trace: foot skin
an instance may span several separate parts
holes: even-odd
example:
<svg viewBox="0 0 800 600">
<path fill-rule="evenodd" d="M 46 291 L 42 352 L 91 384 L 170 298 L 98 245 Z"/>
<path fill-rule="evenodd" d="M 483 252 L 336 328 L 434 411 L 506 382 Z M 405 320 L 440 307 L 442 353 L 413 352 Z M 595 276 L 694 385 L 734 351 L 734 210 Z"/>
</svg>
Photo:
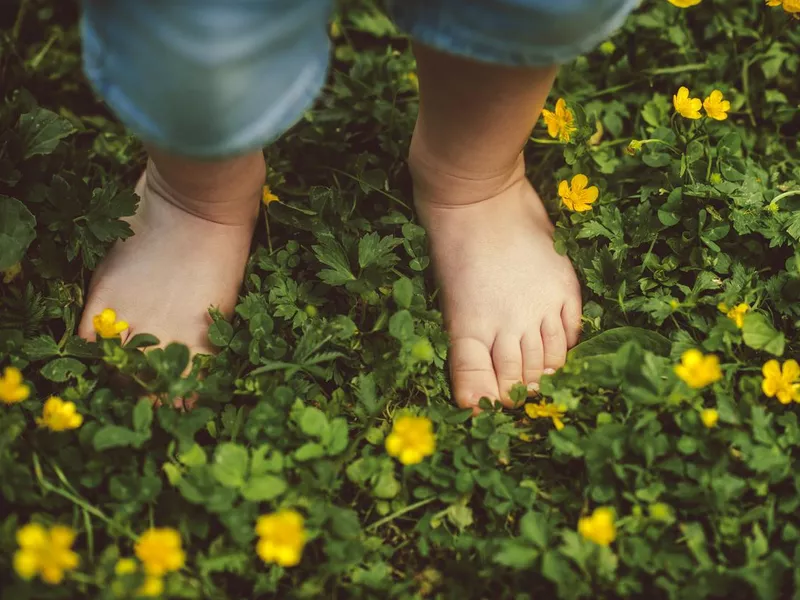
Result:
<svg viewBox="0 0 800 600">
<path fill-rule="evenodd" d="M 141 200 L 136 214 L 128 220 L 135 234 L 126 240 L 117 242 L 94 273 L 78 334 L 89 340 L 96 339 L 91 317 L 106 308 L 114 308 L 120 320 L 128 321 L 130 328 L 122 334 L 123 341 L 136 333 L 149 333 L 157 336 L 163 345 L 175 341 L 186 344 L 194 354 L 211 352 L 207 331 L 211 320 L 207 310 L 213 306 L 230 315 L 235 306 L 257 216 L 262 179 L 255 177 L 251 198 L 237 198 L 233 201 L 252 203 L 252 209 L 232 211 L 236 219 L 221 218 L 225 211 L 215 202 L 213 209 L 214 221 L 201 216 L 203 203 L 194 203 L 174 191 L 161 177 L 151 161 L 136 190 Z"/>
<path fill-rule="evenodd" d="M 412 157 L 410 161 L 414 182 L 415 206 L 429 237 L 431 253 L 441 290 L 445 321 L 451 340 L 450 365 L 454 396 L 459 407 L 476 409 L 482 396 L 512 406 L 509 392 L 512 385 L 523 382 L 531 392 L 537 392 L 540 376 L 563 365 L 568 348 L 576 344 L 580 333 L 581 303 L 580 287 L 570 261 L 554 251 L 552 235 L 553 227 L 537 194 L 525 176 L 522 157 L 510 172 L 496 176 L 479 178 L 449 175 Z"/>
</svg>

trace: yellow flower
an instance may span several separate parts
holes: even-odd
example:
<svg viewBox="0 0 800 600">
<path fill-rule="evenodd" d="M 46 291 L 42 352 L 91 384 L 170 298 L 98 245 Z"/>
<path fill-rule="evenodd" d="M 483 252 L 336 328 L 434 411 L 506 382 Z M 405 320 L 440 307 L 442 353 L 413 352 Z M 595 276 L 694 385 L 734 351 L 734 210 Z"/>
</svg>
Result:
<svg viewBox="0 0 800 600">
<path fill-rule="evenodd" d="M 55 432 L 79 428 L 83 422 L 83 416 L 76 411 L 76 407 L 74 403 L 66 401 L 56 396 L 51 396 L 44 404 L 42 417 L 36 419 L 37 424 L 41 427 L 47 428 Z"/>
<path fill-rule="evenodd" d="M 675 372 L 678 376 L 682 380 L 691 387 L 697 389 L 702 388 L 721 379 L 722 375 L 718 357 L 714 355 L 703 355 L 698 349 L 690 349 L 683 353 L 681 357 L 681 364 L 675 366 Z"/>
<path fill-rule="evenodd" d="M 714 409 L 706 408 L 701 411 L 700 416 L 701 420 L 706 428 L 712 428 L 716 426 L 719 418 L 718 410 Z"/>
<path fill-rule="evenodd" d="M 525 405 L 525 411 L 529 418 L 533 419 L 542 418 L 551 418 L 556 430 L 562 430 L 564 426 L 562 419 L 566 410 L 565 406 L 546 402 L 543 400 L 537 404 L 533 403 L 529 403 Z"/>
<path fill-rule="evenodd" d="M 431 421 L 427 418 L 422 416 L 401 416 L 394 423 L 392 431 L 386 438 L 385 445 L 388 455 L 398 458 L 403 465 L 410 465 L 420 463 L 425 457 L 433 454 L 435 449 L 435 438 Z"/>
<path fill-rule="evenodd" d="M 800 0 L 767 0 L 766 3 L 768 6 L 775 7 L 782 6 L 785 12 L 795 15 L 800 14 Z"/>
<path fill-rule="evenodd" d="M 20 548 L 14 555 L 14 568 L 18 575 L 24 579 L 30 579 L 38 574 L 44 582 L 53 585 L 58 584 L 63 580 L 64 572 L 75 569 L 79 563 L 79 557 L 71 548 L 76 536 L 75 532 L 69 527 L 56 525 L 48 529 L 36 523 L 30 523 L 19 529 L 16 535 L 17 541 Z"/>
<path fill-rule="evenodd" d="M 266 206 L 273 202 L 280 202 L 280 198 L 272 192 L 270 186 L 264 185 L 262 189 L 262 203 Z"/>
<path fill-rule="evenodd" d="M 136 594 L 141 597 L 155 597 L 159 596 L 163 593 L 164 587 L 163 579 L 161 577 L 153 576 L 147 576 L 141 586 L 136 590 Z"/>
<path fill-rule="evenodd" d="M 728 119 L 728 112 L 731 108 L 731 104 L 728 100 L 724 100 L 722 92 L 718 90 L 713 90 L 709 96 L 704 100 L 703 105 L 707 115 L 711 118 L 719 121 Z"/>
<path fill-rule="evenodd" d="M 2 271 L 3 277 L 3 282 L 6 284 L 10 283 L 22 272 L 21 263 L 18 262 L 6 269 Z"/>
<path fill-rule="evenodd" d="M 737 325 L 736 326 L 741 329 L 743 326 L 745 314 L 751 309 L 747 303 L 741 303 L 732 308 L 723 303 L 719 303 L 716 307 Z"/>
<path fill-rule="evenodd" d="M 677 94 L 673 96 L 673 102 L 675 110 L 684 117 L 690 119 L 700 119 L 701 117 L 700 110 L 702 106 L 702 101 L 698 98 L 689 98 L 689 89 L 683 86 L 678 89 Z"/>
<path fill-rule="evenodd" d="M 571 110 L 567 108 L 566 103 L 563 98 L 559 98 L 556 103 L 554 112 L 544 109 L 542 113 L 549 135 L 554 138 L 558 137 L 563 142 L 569 142 L 572 135 L 577 129 L 574 125 L 574 115 Z"/>
<path fill-rule="evenodd" d="M 181 539 L 179 533 L 171 528 L 151 528 L 141 535 L 134 548 L 135 554 L 143 564 L 145 572 L 150 576 L 159 577 L 170 571 L 176 571 L 183 567 L 185 562 L 185 554 L 181 546 Z"/>
<path fill-rule="evenodd" d="M 672 4 L 680 8 L 687 8 L 698 4 L 703 0 L 667 0 Z"/>
<path fill-rule="evenodd" d="M 764 378 L 762 382 L 762 391 L 769 397 L 776 397 L 783 404 L 789 404 L 792 400 L 800 403 L 800 383 L 797 382 L 800 377 L 800 366 L 796 360 L 791 359 L 784 362 L 782 368 L 777 360 L 772 359 L 767 362 L 763 365 L 762 371 Z"/>
<path fill-rule="evenodd" d="M 117 321 L 117 314 L 112 308 L 106 308 L 98 314 L 93 317 L 93 325 L 96 332 L 101 338 L 116 338 L 121 333 L 129 327 L 128 323 L 124 321 Z"/>
<path fill-rule="evenodd" d="M 11 366 L 5 368 L 3 374 L 0 378 L 0 401 L 6 404 L 13 404 L 21 402 L 27 399 L 30 394 L 30 388 L 24 383 L 21 371 L 15 367 Z"/>
<path fill-rule="evenodd" d="M 784 11 L 791 14 L 797 18 L 800 14 L 800 0 L 783 0 L 783 7 Z"/>
<path fill-rule="evenodd" d="M 131 558 L 122 558 L 117 561 L 114 570 L 115 574 L 119 576 L 129 575 L 135 573 L 138 568 L 137 562 Z"/>
<path fill-rule="evenodd" d="M 577 174 L 572 178 L 571 185 L 565 180 L 561 181 L 558 188 L 558 193 L 566 207 L 571 210 L 578 212 L 582 212 L 591 210 L 591 204 L 596 201 L 599 195 L 599 189 L 595 186 L 587 187 L 588 183 L 588 178 L 583 174 Z"/>
<path fill-rule="evenodd" d="M 408 72 L 405 76 L 405 78 L 410 85 L 417 91 L 419 90 L 419 82 L 417 74 L 414 72 Z"/>
<path fill-rule="evenodd" d="M 616 539 L 616 528 L 614 522 L 614 514 L 612 510 L 606 507 L 600 507 L 595 509 L 591 516 L 579 518 L 578 531 L 581 536 L 601 546 L 608 546 Z"/>
<path fill-rule="evenodd" d="M 275 563 L 284 567 L 296 566 L 300 561 L 307 538 L 307 533 L 304 527 L 304 520 L 302 515 L 293 509 L 282 509 L 277 512 L 263 515 L 258 518 L 255 530 L 260 538 L 256 548 L 258 556 L 266 563 Z"/>
</svg>

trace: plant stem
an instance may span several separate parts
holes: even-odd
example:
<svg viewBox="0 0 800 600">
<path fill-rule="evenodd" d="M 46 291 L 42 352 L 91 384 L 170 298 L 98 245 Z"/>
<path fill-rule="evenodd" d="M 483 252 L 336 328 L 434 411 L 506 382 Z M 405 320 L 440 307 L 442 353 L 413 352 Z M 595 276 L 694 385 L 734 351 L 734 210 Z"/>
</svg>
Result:
<svg viewBox="0 0 800 600">
<path fill-rule="evenodd" d="M 438 499 L 434 496 L 417 502 L 407 506 L 367 526 L 366 531 L 370 532 L 391 521 L 407 513 L 422 507 Z"/>
</svg>

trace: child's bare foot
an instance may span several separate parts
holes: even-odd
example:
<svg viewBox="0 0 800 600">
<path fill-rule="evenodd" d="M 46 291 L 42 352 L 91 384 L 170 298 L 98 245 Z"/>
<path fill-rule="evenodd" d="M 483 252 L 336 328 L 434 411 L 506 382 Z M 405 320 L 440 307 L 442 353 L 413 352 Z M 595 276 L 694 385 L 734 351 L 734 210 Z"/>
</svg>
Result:
<svg viewBox="0 0 800 600">
<path fill-rule="evenodd" d="M 260 165 L 255 159 L 251 176 L 231 181 L 230 187 L 212 199 L 184 196 L 167 183 L 151 160 L 136 190 L 141 199 L 137 214 L 128 221 L 135 233 L 131 238 L 116 243 L 93 275 L 79 331 L 82 338 L 95 339 L 92 317 L 107 307 L 113 308 L 121 319 L 130 323 L 130 329 L 122 334 L 124 339 L 136 333 L 152 333 L 164 344 L 175 341 L 186 344 L 194 352 L 209 352 L 207 332 L 210 321 L 208 310 L 211 305 L 217 307 L 224 313 L 231 313 L 235 305 L 250 247 L 252 233 L 258 213 L 259 199 L 263 178 L 263 158 Z"/>
<path fill-rule="evenodd" d="M 516 383 L 523 382 L 534 392 L 543 370 L 559 368 L 564 362 L 567 349 L 577 343 L 580 327 L 581 305 L 580 288 L 570 261 L 554 251 L 552 236 L 553 227 L 537 194 L 525 176 L 521 156 L 512 172 L 493 177 L 477 179 L 449 174 L 414 156 L 412 151 L 411 165 L 414 178 L 415 205 L 429 236 L 432 256 L 441 288 L 445 320 L 451 339 L 450 365 L 455 399 L 460 407 L 475 407 L 482 396 L 498 399 L 510 407 L 509 389 Z"/>
</svg>

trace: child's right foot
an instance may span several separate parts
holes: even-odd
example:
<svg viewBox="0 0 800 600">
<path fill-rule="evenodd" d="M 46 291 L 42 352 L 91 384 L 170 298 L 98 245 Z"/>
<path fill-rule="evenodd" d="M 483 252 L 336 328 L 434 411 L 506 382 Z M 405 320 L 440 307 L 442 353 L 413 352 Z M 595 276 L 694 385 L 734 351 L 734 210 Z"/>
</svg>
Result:
<svg viewBox="0 0 800 600">
<path fill-rule="evenodd" d="M 414 178 L 414 202 L 421 221 L 428 233 L 433 262 L 440 285 L 445 322 L 451 339 L 450 361 L 454 397 L 459 407 L 476 409 L 482 396 L 513 406 L 509 393 L 513 384 L 524 383 L 532 393 L 537 391 L 541 374 L 554 371 L 564 364 L 567 349 L 577 342 L 580 328 L 581 292 L 572 265 L 566 257 L 558 255 L 553 246 L 552 225 L 541 201 L 526 177 L 521 155 L 512 172 L 499 177 L 483 179 L 477 174 L 457 176 L 415 153 L 412 141 L 411 167 Z"/>
<path fill-rule="evenodd" d="M 259 154 L 221 190 L 203 189 L 201 197 L 186 197 L 168 185 L 151 160 L 136 190 L 141 199 L 136 215 L 128 220 L 135 234 L 126 240 L 117 242 L 93 275 L 79 330 L 81 337 L 95 339 L 92 317 L 106 308 L 115 309 L 119 319 L 130 323 L 130 329 L 122 334 L 123 340 L 136 333 L 149 333 L 158 337 L 163 345 L 175 341 L 186 344 L 192 352 L 207 352 L 211 350 L 207 335 L 210 320 L 208 309 L 213 306 L 230 315 L 234 309 L 250 248 L 251 238 L 257 217 L 265 166 Z"/>
</svg>

